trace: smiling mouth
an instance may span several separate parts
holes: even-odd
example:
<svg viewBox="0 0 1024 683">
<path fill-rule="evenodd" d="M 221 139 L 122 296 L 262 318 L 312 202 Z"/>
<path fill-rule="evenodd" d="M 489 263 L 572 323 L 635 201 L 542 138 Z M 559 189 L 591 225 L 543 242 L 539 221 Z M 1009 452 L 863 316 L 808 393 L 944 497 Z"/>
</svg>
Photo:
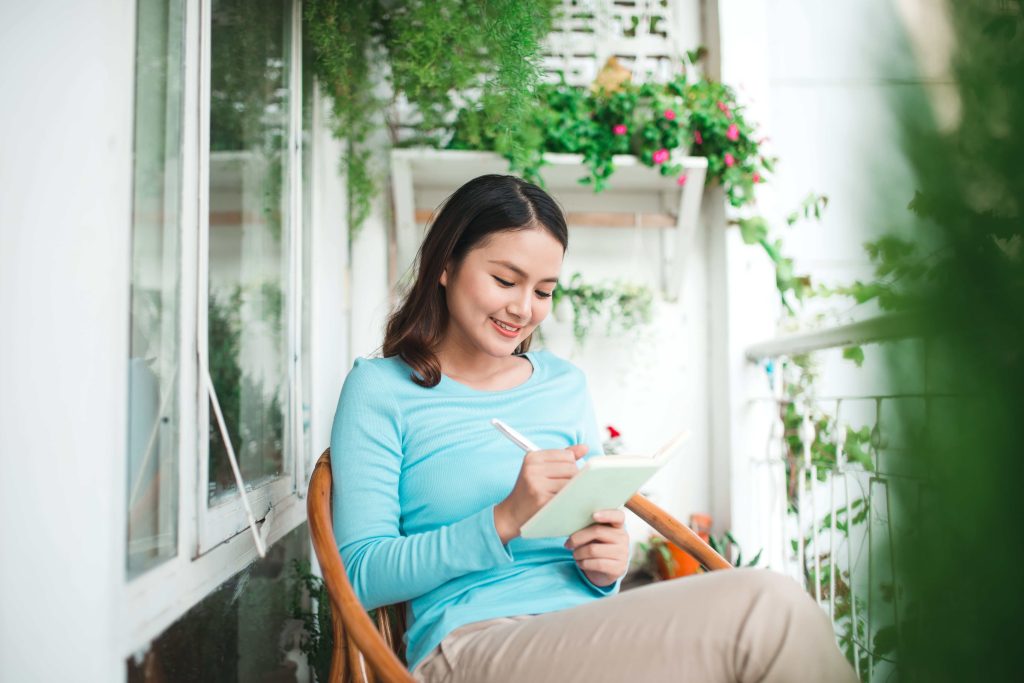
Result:
<svg viewBox="0 0 1024 683">
<path fill-rule="evenodd" d="M 515 333 L 519 332 L 522 328 L 521 326 L 519 327 L 509 325 L 505 323 L 494 318 L 491 318 L 492 322 L 494 322 L 499 328 L 506 332 L 510 333 Z"/>
</svg>

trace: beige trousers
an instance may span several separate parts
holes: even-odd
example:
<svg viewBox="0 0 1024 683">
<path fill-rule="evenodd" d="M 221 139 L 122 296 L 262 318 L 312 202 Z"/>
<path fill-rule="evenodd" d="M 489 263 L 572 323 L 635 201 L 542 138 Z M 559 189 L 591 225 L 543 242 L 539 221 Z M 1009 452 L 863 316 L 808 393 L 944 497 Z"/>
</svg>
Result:
<svg viewBox="0 0 1024 683">
<path fill-rule="evenodd" d="M 417 667 L 412 676 L 421 683 L 584 682 L 668 683 L 673 682 L 713 683 L 747 681 L 782 682 L 857 682 L 857 678 L 835 643 L 832 626 L 825 612 L 791 578 L 762 569 L 733 569 L 651 584 L 566 610 L 537 615 L 525 615 L 478 622 L 455 629 Z"/>
</svg>

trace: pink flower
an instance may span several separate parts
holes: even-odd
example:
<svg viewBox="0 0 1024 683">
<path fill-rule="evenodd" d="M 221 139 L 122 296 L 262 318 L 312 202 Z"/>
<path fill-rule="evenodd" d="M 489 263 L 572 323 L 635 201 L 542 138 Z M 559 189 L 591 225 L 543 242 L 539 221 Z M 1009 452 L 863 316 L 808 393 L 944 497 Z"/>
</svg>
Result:
<svg viewBox="0 0 1024 683">
<path fill-rule="evenodd" d="M 724 158 L 725 165 L 728 167 L 732 167 L 735 163 L 735 157 L 730 153 L 725 153 Z"/>
<path fill-rule="evenodd" d="M 727 118 L 732 118 L 731 112 L 729 108 L 725 103 L 721 101 L 717 101 L 717 105 L 720 110 L 725 114 Z"/>
<path fill-rule="evenodd" d="M 627 134 L 628 130 L 627 126 L 624 124 L 616 124 L 612 130 L 615 135 L 619 136 Z"/>
<path fill-rule="evenodd" d="M 684 173 L 677 178 L 677 185 L 680 186 L 686 185 L 685 184 L 687 180 L 687 177 Z"/>
<path fill-rule="evenodd" d="M 762 179 L 761 175 L 757 172 L 753 172 L 752 179 L 753 183 L 760 183 Z"/>
<path fill-rule="evenodd" d="M 695 142 L 699 145 L 703 144 L 703 141 L 701 133 L 699 130 L 695 130 L 693 134 Z"/>
<path fill-rule="evenodd" d="M 664 111 L 664 117 L 669 120 L 673 120 L 676 118 L 676 114 L 674 110 L 670 109 L 668 109 Z"/>
<path fill-rule="evenodd" d="M 727 138 L 732 141 L 737 141 L 740 135 L 738 125 L 732 122 L 728 128 L 726 135 Z"/>
<path fill-rule="evenodd" d="M 663 163 L 668 160 L 669 156 L 668 149 L 662 148 L 653 153 L 652 159 L 655 164 L 659 164 Z"/>
</svg>

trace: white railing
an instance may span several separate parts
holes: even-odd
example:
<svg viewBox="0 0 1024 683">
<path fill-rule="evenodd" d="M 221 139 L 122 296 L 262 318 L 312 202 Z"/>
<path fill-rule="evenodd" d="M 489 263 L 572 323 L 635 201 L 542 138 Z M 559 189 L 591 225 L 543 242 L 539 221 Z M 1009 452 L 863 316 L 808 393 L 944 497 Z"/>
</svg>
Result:
<svg viewBox="0 0 1024 683">
<path fill-rule="evenodd" d="M 926 426 L 931 404 L 939 396 L 928 388 L 926 340 L 917 337 L 920 320 L 910 316 L 884 316 L 859 323 L 775 339 L 749 348 L 746 357 L 764 367 L 771 392 L 750 396 L 750 407 L 760 407 L 761 427 L 767 435 L 764 452 L 748 458 L 748 539 L 760 544 L 767 564 L 798 579 L 832 618 L 838 642 L 864 681 L 887 681 L 897 670 L 895 651 L 901 615 L 906 613 L 905 592 L 898 582 L 899 537 L 919 510 L 901 509 L 909 499 L 920 501 L 927 495 L 927 484 L 910 466 L 908 414 L 915 414 L 914 424 Z M 889 387 L 895 358 L 912 358 L 919 365 L 902 369 L 917 377 L 900 379 L 901 392 Z M 794 384 L 808 363 L 816 363 L 819 374 L 811 386 Z M 842 349 L 862 345 L 866 356 L 863 367 L 843 358 Z"/>
</svg>

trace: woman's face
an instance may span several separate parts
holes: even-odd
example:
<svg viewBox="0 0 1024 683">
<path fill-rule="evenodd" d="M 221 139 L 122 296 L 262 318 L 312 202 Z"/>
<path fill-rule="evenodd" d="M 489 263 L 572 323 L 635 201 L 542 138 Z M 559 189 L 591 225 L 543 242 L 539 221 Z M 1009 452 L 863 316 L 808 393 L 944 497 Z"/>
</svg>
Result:
<svg viewBox="0 0 1024 683">
<path fill-rule="evenodd" d="M 445 287 L 447 305 L 450 314 L 446 340 L 468 351 L 476 351 L 497 357 L 511 355 L 516 349 L 548 315 L 551 305 L 551 295 L 561 271 L 564 252 L 561 243 L 543 227 L 493 233 L 485 245 L 470 250 L 456 273 L 445 270 L 439 281 Z M 499 322 L 513 328 L 503 330 Z"/>
</svg>

